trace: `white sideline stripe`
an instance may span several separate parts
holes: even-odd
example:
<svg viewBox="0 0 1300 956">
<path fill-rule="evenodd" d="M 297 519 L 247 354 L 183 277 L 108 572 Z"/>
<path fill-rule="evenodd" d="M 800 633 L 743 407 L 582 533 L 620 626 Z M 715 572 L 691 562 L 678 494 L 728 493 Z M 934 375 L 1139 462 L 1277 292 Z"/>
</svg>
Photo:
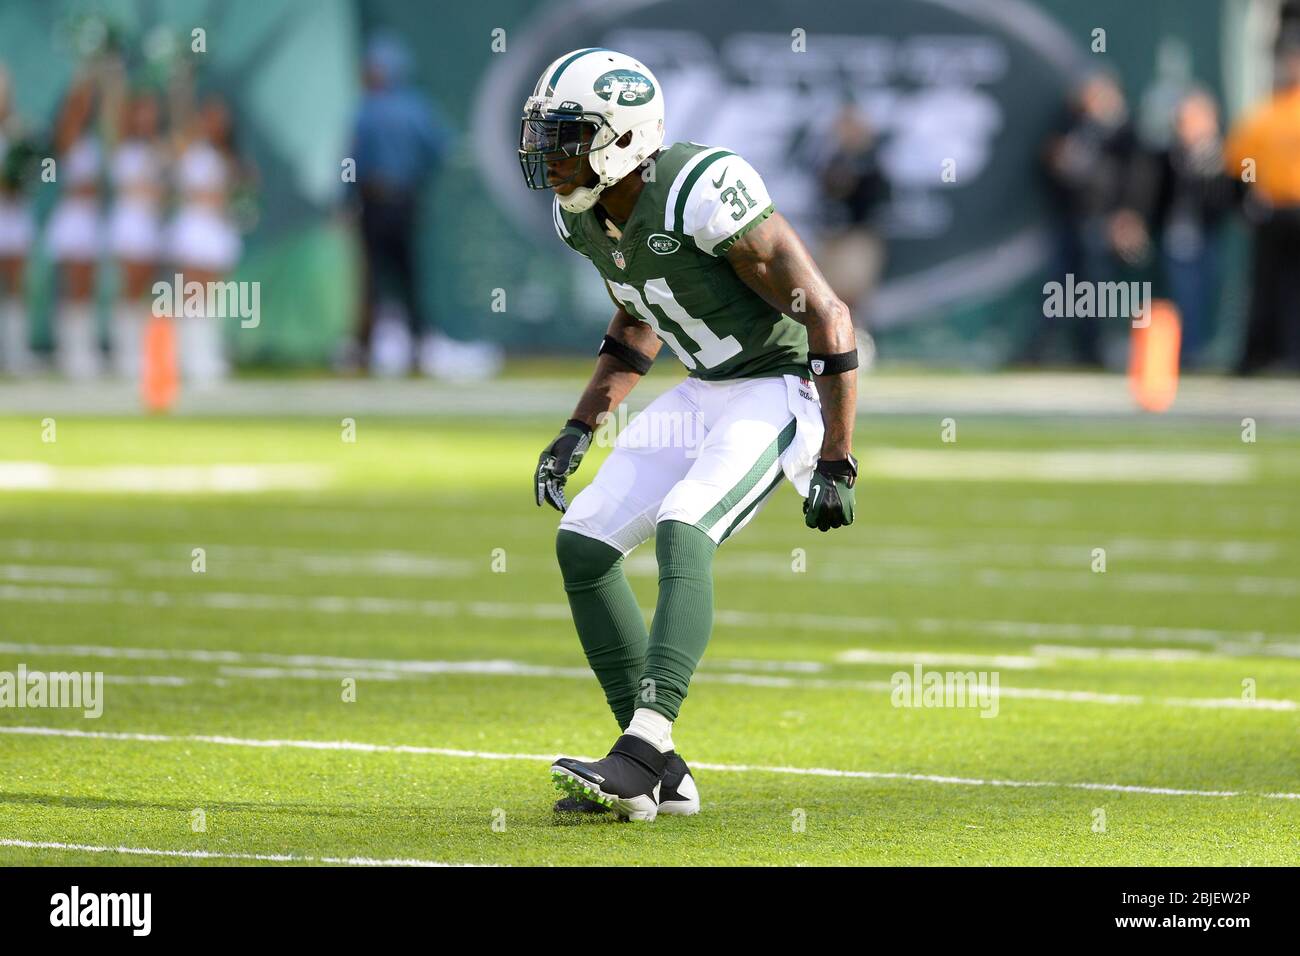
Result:
<svg viewBox="0 0 1300 956">
<path fill-rule="evenodd" d="M 913 631 L 924 634 L 973 634 L 1010 639 L 1083 639 L 1125 641 L 1183 641 L 1208 644 L 1227 643 L 1291 657 L 1300 651 L 1300 634 L 1115 624 L 1088 625 L 1056 622 L 922 618 L 904 620 L 886 617 L 723 610 L 715 611 L 714 625 L 747 628 L 817 628 L 871 632 Z M 130 589 L 0 586 L 0 601 L 35 603 L 117 603 L 161 607 L 183 605 L 226 610 L 253 610 L 312 611 L 329 614 L 410 614 L 442 618 L 462 615 L 485 619 L 570 621 L 571 612 L 567 605 L 520 602 L 466 602 L 356 596 L 292 596 L 260 593 L 140 591 Z"/>
<path fill-rule="evenodd" d="M 1105 576 L 1089 572 L 1086 561 L 1076 555 L 1076 569 L 1070 570 L 1032 571 L 958 567 L 948 570 L 935 566 L 943 562 L 875 562 L 868 558 L 848 564 L 822 566 L 808 576 L 822 582 L 890 583 L 915 586 L 919 585 L 950 586 L 954 584 L 993 588 L 1094 591 L 1110 588 L 1141 593 L 1202 593 L 1206 592 L 1293 597 L 1300 595 L 1300 583 L 1290 577 L 1249 575 L 1229 577 L 1219 574 L 1135 572 L 1115 569 Z M 761 577 L 790 580 L 792 574 L 787 557 L 770 560 L 760 555 L 746 555 L 724 563 L 715 569 L 716 576 L 735 577 Z M 653 555 L 638 555 L 624 565 L 630 575 L 655 576 L 658 572 Z M 959 569 L 963 577 L 953 577 Z"/>
<path fill-rule="evenodd" d="M 63 584 L 107 584 L 117 576 L 112 572 L 102 568 L 49 565 L 30 565 L 4 564 L 0 567 L 0 580 L 20 582 L 56 583 Z"/>
<path fill-rule="evenodd" d="M 363 857 L 318 857 L 290 854 L 224 853 L 198 850 L 166 850 L 119 846 L 106 846 L 43 841 L 32 841 L 13 839 L 0 839 L 0 846 L 30 849 L 40 849 L 196 859 L 242 860 L 264 862 L 313 863 L 360 866 L 441 867 L 475 866 L 479 864 L 458 864 L 416 859 L 378 859 Z"/>
<path fill-rule="evenodd" d="M 205 546 L 209 577 L 219 570 L 225 573 L 265 574 L 267 568 L 321 576 L 354 575 L 433 577 L 454 574 L 469 574 L 476 564 L 468 559 L 434 553 L 393 549 L 338 549 L 279 546 L 274 547 L 214 544 Z M 83 560 L 91 557 L 117 562 L 130 560 L 136 573 L 191 575 L 192 556 L 190 547 L 152 546 L 122 542 L 63 542 L 27 539 L 9 539 L 0 543 L 0 553 L 26 559 L 75 556 Z M 106 569 L 84 569 L 106 575 Z M 32 564 L 11 566 L 31 568 Z M 46 571 L 48 566 L 38 566 L 38 570 Z"/>
<path fill-rule="evenodd" d="M 1112 574 L 1105 575 L 1104 585 L 1133 592 L 1198 593 L 1206 592 L 1291 597 L 1300 596 L 1300 582 L 1288 577 L 1198 575 L 1182 573 L 1165 573 L 1145 572 Z M 980 586 L 998 588 L 1062 590 L 1099 590 L 1101 575 L 1063 571 L 1005 571 L 994 569 L 985 569 L 972 574 L 973 581 Z"/>
<path fill-rule="evenodd" d="M 986 655 L 928 652 L 886 651 L 863 648 L 845 650 L 835 655 L 835 660 L 840 663 L 869 664 L 889 664 L 910 665 L 918 663 L 924 665 L 985 666 L 1013 670 L 1041 669 L 1048 662 L 1039 656 Z"/>
<path fill-rule="evenodd" d="M 1077 564 L 1080 553 L 1089 554 L 1095 542 L 1082 539 L 1052 543 L 1005 540 L 1026 529 L 981 526 L 977 530 L 1000 539 L 996 545 L 984 540 L 940 542 L 929 527 L 878 525 L 871 528 L 876 550 L 827 544 L 817 550 L 819 555 L 847 560 L 873 559 L 919 563 L 962 562 L 990 564 L 1001 558 L 1040 564 L 1044 554 L 1061 563 Z M 1156 539 L 1127 536 L 1105 539 L 1108 556 L 1128 559 L 1177 562 L 1216 562 L 1232 564 L 1269 563 L 1285 556 L 1279 543 L 1214 539 Z M 457 555 L 398 549 L 351 549 L 278 545 L 268 546 L 217 543 L 206 546 L 209 558 L 219 555 L 229 560 L 316 561 L 347 565 L 384 562 L 379 569 L 465 560 Z M 176 552 L 175 547 L 139 542 L 62 541 L 47 539 L 13 538 L 0 542 L 0 554 L 11 554 L 21 558 L 74 556 L 140 560 L 161 559 Z M 788 565 L 787 551 L 745 551 L 746 558 Z M 321 523 L 329 525 L 339 512 L 322 512 Z M 761 530 L 747 536 L 748 540 L 762 540 Z M 1062 538 L 1079 532 L 1062 530 L 1057 532 Z M 189 559 L 188 547 L 180 551 Z"/>
<path fill-rule="evenodd" d="M 0 461 L 0 491 L 41 491 L 95 493 L 107 492 L 196 494 L 219 493 L 247 493 L 277 490 L 311 490 L 325 487 L 331 473 L 324 466 L 300 464 L 265 465 L 237 464 L 187 465 L 55 466 L 40 462 L 18 461 Z"/>
<path fill-rule="evenodd" d="M 1243 453 L 1141 451 L 1137 450 L 1021 452 L 906 449 L 886 447 L 863 455 L 860 465 L 863 474 L 898 480 L 987 481 L 1089 482 L 1207 484 L 1241 483 L 1251 480 L 1255 472 L 1255 462 Z"/>
<path fill-rule="evenodd" d="M 475 676 L 554 677 L 587 680 L 592 676 L 588 668 L 538 665 L 504 659 L 459 661 L 346 658 L 225 651 L 128 648 L 105 646 L 0 643 L 0 653 L 140 659 L 176 659 L 225 664 L 217 671 L 223 676 L 253 679 L 335 679 L 351 677 L 390 681 L 416 675 L 455 674 Z M 1168 706 L 1267 711 L 1300 711 L 1300 703 L 1287 699 L 1261 698 L 1249 701 L 1232 698 L 1150 698 L 1142 696 L 1066 689 L 999 686 L 996 697 L 1116 705 L 1158 704 Z M 706 667 L 695 674 L 694 681 L 774 688 L 893 692 L 894 686 L 890 681 L 778 676 L 772 673 L 721 673 Z M 893 664 L 909 666 L 918 663 L 955 663 L 946 655 L 889 655 Z M 242 661 L 288 666 L 237 667 Z M 184 679 L 159 675 L 153 679 L 160 684 Z M 805 672 L 810 662 L 792 662 Z"/>
<path fill-rule="evenodd" d="M 132 685 L 137 684 L 152 686 L 187 686 L 193 683 L 191 678 L 173 675 L 104 675 L 105 683 L 112 684 Z"/>
<path fill-rule="evenodd" d="M 1226 656 L 1196 650 L 1169 648 L 1111 648 L 1065 645 L 1035 645 L 1031 648 L 1032 656 L 1004 655 L 987 655 L 932 652 L 885 651 L 867 648 L 850 649 L 837 653 L 834 659 L 839 663 L 894 664 L 944 664 L 998 667 L 1005 669 L 1041 669 L 1054 665 L 1059 659 L 1074 660 L 1124 660 L 1167 663 L 1198 662 L 1221 660 Z"/>
<path fill-rule="evenodd" d="M 1122 660 L 1155 661 L 1165 663 L 1177 662 L 1222 660 L 1224 656 L 1196 650 L 1169 648 L 1107 648 L 1065 645 L 1034 645 L 1031 651 L 1039 658 L 1050 661 L 1060 658 L 1075 660 Z"/>
<path fill-rule="evenodd" d="M 26 735 L 157 743 L 183 743 L 190 742 L 274 749 L 287 748 L 315 750 L 428 755 L 494 760 L 553 761 L 554 754 L 506 753 L 420 746 L 372 744 L 347 741 L 324 741 L 273 739 L 253 739 L 207 735 L 174 735 L 121 732 L 99 732 L 40 727 L 0 727 L 0 733 Z M 1295 800 L 1300 798 L 1300 793 L 1261 793 L 1227 790 L 1204 790 L 1079 782 L 1017 781 L 881 771 L 856 771 L 825 768 L 804 768 L 780 766 L 718 764 L 692 761 L 696 767 L 720 772 L 767 773 L 864 779 L 889 779 L 946 784 L 1036 788 L 1059 788 L 1181 796 L 1254 797 Z M 578 760 L 593 760 L 591 756 L 578 756 Z"/>
<path fill-rule="evenodd" d="M 232 665 L 252 662 L 279 665 L 290 668 L 328 668 L 332 678 L 335 671 L 353 673 L 359 671 L 430 674 L 459 673 L 487 674 L 507 674 L 513 676 L 591 676 L 588 668 L 535 665 L 502 659 L 457 661 L 339 657 L 301 654 L 293 655 L 222 650 L 122 647 L 109 645 L 73 645 L 7 642 L 0 642 L 0 653 L 25 654 L 43 654 L 148 660 L 181 660 Z M 288 673 L 281 669 L 278 674 Z"/>
</svg>

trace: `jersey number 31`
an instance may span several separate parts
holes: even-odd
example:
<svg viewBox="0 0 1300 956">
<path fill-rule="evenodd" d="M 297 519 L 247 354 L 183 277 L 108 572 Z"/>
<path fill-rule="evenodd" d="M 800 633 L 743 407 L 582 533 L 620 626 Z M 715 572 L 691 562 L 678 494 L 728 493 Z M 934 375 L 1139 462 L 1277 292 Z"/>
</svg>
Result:
<svg viewBox="0 0 1300 956">
<path fill-rule="evenodd" d="M 692 316 L 678 303 L 663 277 L 644 282 L 645 300 L 633 285 L 609 281 L 613 294 L 634 316 L 648 323 L 664 343 L 668 345 L 689 370 L 702 366 L 707 369 L 714 368 L 743 351 L 735 336 L 730 335 L 720 338 L 701 320 Z M 699 347 L 694 353 L 689 352 L 677 334 L 682 333 Z M 662 314 L 658 316 L 650 306 L 657 306 Z"/>
</svg>

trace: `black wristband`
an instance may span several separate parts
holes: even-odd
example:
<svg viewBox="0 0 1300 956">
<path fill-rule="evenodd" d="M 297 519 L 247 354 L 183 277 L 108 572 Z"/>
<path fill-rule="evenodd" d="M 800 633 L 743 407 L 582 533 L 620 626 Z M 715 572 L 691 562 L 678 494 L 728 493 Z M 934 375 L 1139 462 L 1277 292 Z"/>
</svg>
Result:
<svg viewBox="0 0 1300 956">
<path fill-rule="evenodd" d="M 609 335 L 605 335 L 597 354 L 607 354 L 620 361 L 635 373 L 642 375 L 646 374 L 652 366 L 653 360 Z"/>
<path fill-rule="evenodd" d="M 834 354 L 814 353 L 810 352 L 808 356 L 811 369 L 814 375 L 827 375 L 836 374 L 859 368 L 859 360 L 858 353 L 855 349 L 846 352 Z"/>
<path fill-rule="evenodd" d="M 588 435 L 592 434 L 593 430 L 588 424 L 580 420 L 574 419 L 566 420 L 565 427 L 572 427 L 581 430 L 584 434 Z"/>
</svg>

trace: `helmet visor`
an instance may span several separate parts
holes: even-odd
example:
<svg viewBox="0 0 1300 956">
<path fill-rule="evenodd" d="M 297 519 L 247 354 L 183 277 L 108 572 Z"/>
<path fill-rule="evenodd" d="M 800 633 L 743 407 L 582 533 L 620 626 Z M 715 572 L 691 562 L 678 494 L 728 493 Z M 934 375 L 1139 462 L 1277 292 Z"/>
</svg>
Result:
<svg viewBox="0 0 1300 956">
<path fill-rule="evenodd" d="M 567 113 L 563 114 L 535 112 L 522 117 L 518 154 L 526 184 L 532 189 L 543 189 L 573 181 L 584 172 L 584 163 L 574 163 L 570 172 L 565 161 L 589 155 L 604 119 L 598 114 Z M 559 177 L 556 172 L 568 173 Z M 555 166 L 564 167 L 556 171 Z"/>
</svg>

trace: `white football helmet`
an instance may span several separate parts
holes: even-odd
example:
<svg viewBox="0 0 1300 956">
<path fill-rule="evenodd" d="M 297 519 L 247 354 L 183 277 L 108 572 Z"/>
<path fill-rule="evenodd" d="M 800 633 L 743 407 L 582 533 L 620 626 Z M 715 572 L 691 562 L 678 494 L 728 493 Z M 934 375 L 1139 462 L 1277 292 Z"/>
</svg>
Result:
<svg viewBox="0 0 1300 956">
<path fill-rule="evenodd" d="M 556 182 L 547 182 L 547 162 L 584 155 L 599 179 L 594 187 L 583 186 L 557 198 L 564 209 L 577 214 L 593 207 L 602 191 L 628 175 L 662 146 L 664 139 L 664 98 L 656 78 L 645 65 L 625 54 L 601 48 L 586 48 L 567 53 L 548 65 L 524 105 L 518 154 L 527 185 L 534 189 L 545 189 L 571 181 L 584 173 L 582 166 L 569 178 Z"/>
</svg>

